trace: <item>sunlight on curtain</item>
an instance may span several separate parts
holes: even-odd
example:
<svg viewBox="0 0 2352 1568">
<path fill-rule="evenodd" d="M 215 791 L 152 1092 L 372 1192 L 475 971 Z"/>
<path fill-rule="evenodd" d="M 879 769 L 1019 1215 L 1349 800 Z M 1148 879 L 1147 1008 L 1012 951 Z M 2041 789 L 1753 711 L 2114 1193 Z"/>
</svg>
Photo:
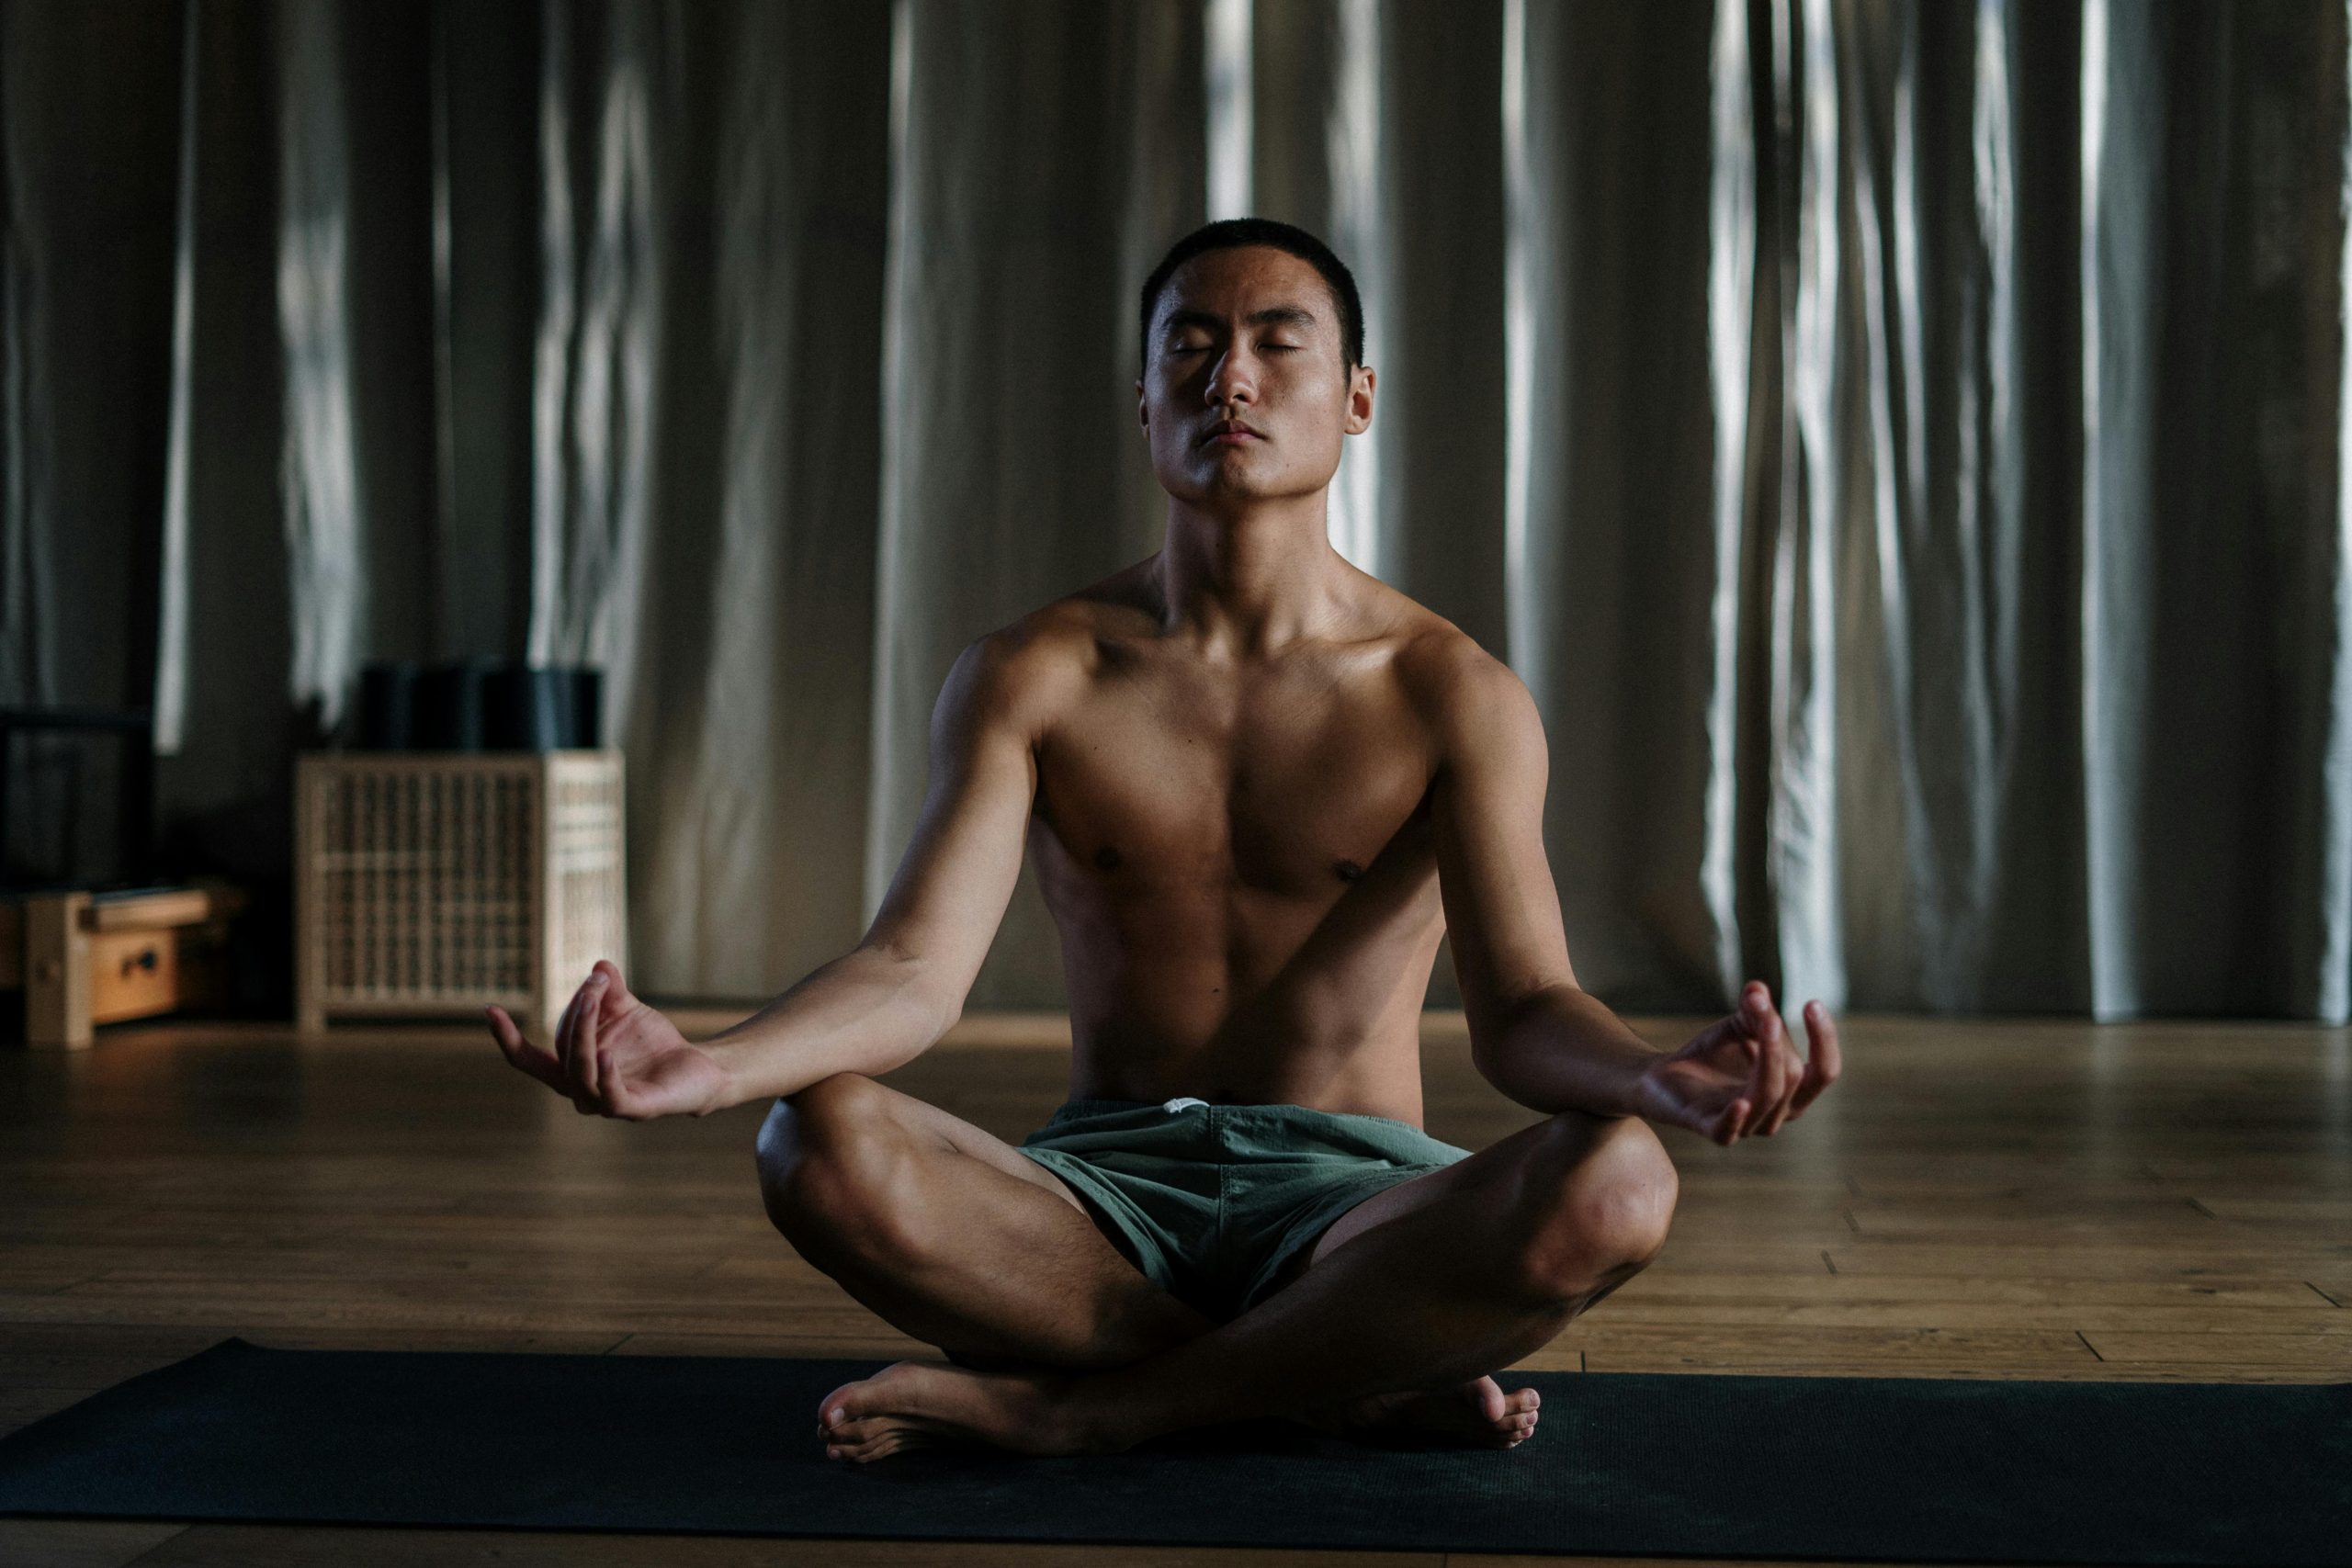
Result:
<svg viewBox="0 0 2352 1568">
<path fill-rule="evenodd" d="M 2148 310 L 2163 245 L 2150 227 L 2153 199 L 2147 184 L 2158 176 L 2149 141 L 2163 130 L 2150 18 L 2136 0 L 2084 0 L 2082 17 L 2081 221 L 2082 429 L 2081 701 L 2090 1006 L 2097 1018 L 2122 1018 L 2138 1010 L 2131 936 L 2142 865 L 2130 842 L 2142 788 L 2140 743 L 2148 713 L 2146 599 L 2149 590 L 2137 536 L 2159 503 L 2150 486 L 2154 421 L 2143 344 L 2155 324 Z M 2119 10 L 2137 24 L 2118 29 L 2110 22 Z"/>
<path fill-rule="evenodd" d="M 1712 116 L 1707 333 L 1713 434 L 1713 569 L 1709 602 L 1711 682 L 1705 718 L 1709 761 L 1701 878 L 1714 931 L 1717 989 L 1736 986 L 1747 972 L 1740 908 L 1738 852 L 1743 796 L 1740 775 L 1740 612 L 1744 577 L 1755 274 L 1758 240 L 1751 52 L 1745 4 L 1717 5 L 1709 62 Z"/>
<path fill-rule="evenodd" d="M 1781 498 L 1771 587 L 1771 677 L 1774 755 L 1770 868 L 1778 902 L 1783 987 L 1792 997 L 1817 998 L 1842 1009 L 1846 988 L 1838 867 L 1837 629 L 1832 563 L 1840 510 L 1840 456 L 1830 427 L 1838 345 L 1838 311 L 1841 264 L 1838 173 L 1838 103 L 1827 0 L 1775 1 L 1777 116 L 1799 130 L 1798 186 L 1783 220 L 1793 225 L 1792 289 L 1783 285 L 1787 409 Z"/>
<path fill-rule="evenodd" d="M 1505 281 L 1506 473 L 1503 513 L 1506 633 L 1505 659 L 1524 680 L 1541 707 L 1547 704 L 1536 644 L 1540 603 L 1531 570 L 1529 543 L 1534 357 L 1534 328 L 1529 227 L 1533 192 L 1528 165 L 1527 128 L 1527 0 L 1504 0 L 1500 112 L 1505 175 L 1504 270 Z M 1568 367 L 1555 366 L 1555 374 L 1566 374 Z"/>
<path fill-rule="evenodd" d="M 910 133 L 916 7 L 913 0 L 894 0 L 891 11 L 888 163 L 891 177 L 882 316 L 882 402 L 886 411 L 907 407 L 913 396 L 910 326 L 905 310 L 917 214 L 912 204 L 916 183 L 906 175 L 912 149 Z M 889 636 L 899 609 L 898 588 L 906 575 L 899 542 L 909 505 L 907 434 L 898 421 L 886 418 L 882 424 L 881 489 L 876 546 L 875 641 L 870 661 L 871 711 L 879 716 L 896 714 L 910 705 L 899 690 L 899 662 L 890 656 Z M 893 831 L 893 807 L 919 790 L 922 763 L 887 723 L 871 726 L 869 767 L 872 784 L 865 831 L 860 925 L 869 926 L 888 892 L 904 845 Z"/>
<path fill-rule="evenodd" d="M 284 517 L 295 619 L 290 689 L 297 704 L 314 702 L 329 724 L 339 716 L 368 635 L 358 445 L 354 409 L 348 265 L 349 180 L 336 9 L 299 0 L 281 0 L 274 14 L 287 68 L 280 76 L 279 127 L 280 166 L 277 295 L 285 365 Z"/>
<path fill-rule="evenodd" d="M 1251 0 L 1205 0 L 1204 43 L 1207 107 L 1207 220 L 1217 220 L 1253 215 L 1252 161 L 1255 140 L 1252 118 L 1253 93 L 1251 62 L 1253 23 Z"/>
<path fill-rule="evenodd" d="M 198 73 L 198 6 L 188 5 L 184 15 L 179 146 L 175 200 L 170 401 L 166 443 L 165 498 L 159 548 L 157 654 L 153 707 L 154 749 L 158 755 L 176 754 L 181 748 L 187 697 L 191 404 L 193 400 L 194 284 L 198 236 L 195 230 Z"/>
<path fill-rule="evenodd" d="M 651 522 L 653 394 L 661 360 L 662 249 L 655 219 L 650 68 L 661 23 L 651 6 L 616 3 L 604 14 L 605 59 L 573 102 L 583 14 L 562 0 L 549 0 L 543 14 L 547 51 L 541 94 L 543 251 L 541 326 L 536 382 L 533 596 L 526 650 L 536 663 L 593 663 L 607 669 L 606 711 L 626 714 L 632 706 L 639 593 Z"/>
<path fill-rule="evenodd" d="M 2335 320 L 2338 365 L 2338 401 L 2335 434 L 2336 504 L 2332 604 L 2332 653 L 2324 788 L 2325 810 L 2320 861 L 2324 868 L 2319 919 L 2321 931 L 2315 1011 L 2329 1022 L 2344 1022 L 2352 1013 L 2352 121 L 2345 129 L 2340 166 L 2338 296 Z M 2344 15 L 2346 51 L 2352 51 L 2352 0 L 2346 0 Z M 2345 80 L 2352 83 L 2352 52 L 2347 52 Z"/>
<path fill-rule="evenodd" d="M 1385 234 L 1381 173 L 1382 134 L 1380 15 L 1376 0 L 1335 0 L 1337 41 L 1335 80 L 1324 130 L 1331 197 L 1329 231 L 1322 236 L 1350 265 L 1363 302 L 1366 359 L 1377 367 L 1386 342 Z M 1345 558 L 1374 576 L 1385 575 L 1380 512 L 1384 425 L 1376 415 L 1371 428 L 1348 439 L 1330 491 L 1329 528 L 1333 546 Z"/>
</svg>

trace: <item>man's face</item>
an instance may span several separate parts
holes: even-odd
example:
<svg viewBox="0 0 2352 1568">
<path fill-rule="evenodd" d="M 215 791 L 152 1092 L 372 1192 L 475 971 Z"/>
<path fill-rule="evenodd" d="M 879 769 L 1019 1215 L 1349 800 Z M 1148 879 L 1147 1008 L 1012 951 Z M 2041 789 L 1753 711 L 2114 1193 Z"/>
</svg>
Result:
<svg viewBox="0 0 2352 1568">
<path fill-rule="evenodd" d="M 1300 258 L 1270 247 L 1248 246 L 1209 251 L 1184 263 L 1172 274 L 1158 302 L 1143 378 L 1137 384 L 1139 411 L 1159 482 L 1175 499 L 1202 502 L 1312 494 L 1329 485 L 1339 463 L 1344 436 L 1363 432 L 1370 423 L 1374 376 L 1369 368 L 1346 365 L 1336 301 L 1318 271 Z"/>
</svg>

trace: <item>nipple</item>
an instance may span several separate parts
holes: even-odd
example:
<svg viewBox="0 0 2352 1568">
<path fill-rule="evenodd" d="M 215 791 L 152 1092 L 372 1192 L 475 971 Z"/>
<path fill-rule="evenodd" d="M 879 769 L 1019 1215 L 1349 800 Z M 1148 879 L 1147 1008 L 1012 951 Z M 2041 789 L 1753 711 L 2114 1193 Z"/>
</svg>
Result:
<svg viewBox="0 0 2352 1568">
<path fill-rule="evenodd" d="M 1337 874 L 1343 881 L 1351 883 L 1363 874 L 1364 868 L 1353 861 L 1344 859 L 1337 863 L 1334 868 Z"/>
<path fill-rule="evenodd" d="M 1106 871 L 1114 869 L 1122 863 L 1122 858 L 1116 848 L 1106 845 L 1099 850 L 1094 858 L 1095 864 L 1100 868 Z"/>
</svg>

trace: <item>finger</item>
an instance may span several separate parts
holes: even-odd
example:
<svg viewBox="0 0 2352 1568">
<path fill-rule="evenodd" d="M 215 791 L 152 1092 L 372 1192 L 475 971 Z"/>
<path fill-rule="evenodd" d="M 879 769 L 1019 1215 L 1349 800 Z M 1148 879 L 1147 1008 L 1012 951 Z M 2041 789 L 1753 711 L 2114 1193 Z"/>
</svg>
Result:
<svg viewBox="0 0 2352 1568">
<path fill-rule="evenodd" d="M 1777 1133 L 1792 1112 L 1794 1099 L 1804 1081 L 1803 1067 L 1791 1047 L 1783 1056 L 1782 1086 L 1780 1097 L 1759 1120 L 1758 1135 L 1770 1136 Z"/>
<path fill-rule="evenodd" d="M 1746 1098 L 1733 1100 L 1711 1127 L 1708 1134 L 1711 1140 L 1726 1146 L 1736 1141 L 1741 1125 L 1753 1103 Z"/>
<path fill-rule="evenodd" d="M 582 989 L 582 1001 L 577 1024 L 575 1049 L 584 1092 L 596 1110 L 608 1109 L 604 1085 L 604 1066 L 597 1032 L 608 982 L 601 971 L 594 973 Z"/>
<path fill-rule="evenodd" d="M 1749 1064 L 1747 1077 L 1740 1097 L 1735 1103 L 1742 1108 L 1741 1117 L 1733 1129 L 1734 1138 L 1747 1135 L 1752 1129 L 1760 1112 L 1771 1103 L 1765 1097 L 1770 1054 L 1767 1042 L 1752 1036 L 1746 1043 Z"/>
<path fill-rule="evenodd" d="M 1797 1082 L 1798 1068 L 1786 1029 L 1776 1009 L 1769 1009 L 1763 1025 L 1761 1043 L 1766 1061 L 1756 1131 L 1761 1135 L 1769 1135 L 1777 1129 L 1779 1117 Z"/>
<path fill-rule="evenodd" d="M 576 1088 L 576 1070 L 573 1063 L 574 1022 L 582 993 L 575 991 L 560 1014 L 553 1039 L 554 1053 L 565 1074 L 567 1092 Z"/>
<path fill-rule="evenodd" d="M 593 972 L 603 975 L 608 987 L 610 1001 L 624 1009 L 635 1004 L 638 1000 L 627 988 L 617 966 L 609 960 L 598 959 L 593 967 Z"/>
<path fill-rule="evenodd" d="M 1798 1112 L 1812 1079 L 1812 1066 L 1809 1060 L 1799 1056 L 1794 1039 L 1783 1031 L 1782 1052 L 1787 1078 L 1785 1091 L 1770 1122 L 1770 1130 L 1776 1131 Z M 1812 1028 L 1814 1018 L 1820 1009 L 1820 1003 L 1808 1003 L 1805 1010 L 1808 1031 Z"/>
<path fill-rule="evenodd" d="M 1689 1056 L 1703 1056 L 1727 1043 L 1747 1038 L 1747 1025 L 1743 1015 L 1736 1011 L 1702 1030 L 1677 1054 Z"/>
<path fill-rule="evenodd" d="M 551 1053 L 527 1040 L 503 1009 L 492 1003 L 486 1010 L 493 1038 L 504 1056 L 512 1065 L 551 1088 L 562 1090 L 565 1087 L 560 1065 Z"/>
<path fill-rule="evenodd" d="M 1818 1000 L 1807 1003 L 1804 1015 L 1812 1048 L 1804 1077 L 1794 1098 L 1791 1116 L 1800 1113 L 1819 1093 L 1837 1079 L 1842 1069 L 1842 1058 L 1836 1028 L 1827 1009 Z"/>
</svg>

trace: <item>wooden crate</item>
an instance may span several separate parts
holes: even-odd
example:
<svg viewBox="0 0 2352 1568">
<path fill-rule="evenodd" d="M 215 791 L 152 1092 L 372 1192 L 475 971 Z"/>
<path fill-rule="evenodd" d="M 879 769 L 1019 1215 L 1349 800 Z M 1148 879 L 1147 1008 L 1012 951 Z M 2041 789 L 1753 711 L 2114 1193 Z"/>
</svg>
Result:
<svg viewBox="0 0 2352 1568">
<path fill-rule="evenodd" d="M 521 753 L 311 753 L 298 758 L 296 888 L 297 1010 L 300 1027 L 315 1032 L 332 1019 L 473 1014 L 495 1001 L 523 1022 L 548 1030 L 597 957 L 626 964 L 622 756 L 616 750 Z"/>
<path fill-rule="evenodd" d="M 222 957 L 231 919 L 245 906 L 243 893 L 225 884 L 209 883 L 168 888 L 56 892 L 0 903 L 0 992 L 23 991 L 26 1045 L 81 1048 L 93 1043 L 95 1025 L 151 1017 L 218 1000 L 223 985 Z"/>
</svg>

